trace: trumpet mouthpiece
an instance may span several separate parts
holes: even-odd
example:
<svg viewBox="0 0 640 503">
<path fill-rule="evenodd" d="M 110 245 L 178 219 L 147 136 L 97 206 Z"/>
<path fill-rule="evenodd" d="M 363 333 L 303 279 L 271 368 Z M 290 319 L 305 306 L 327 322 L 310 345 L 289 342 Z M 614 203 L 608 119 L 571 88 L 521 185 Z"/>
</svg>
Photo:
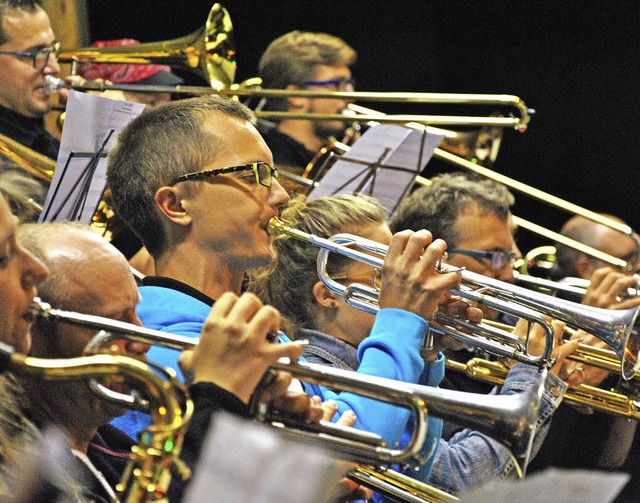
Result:
<svg viewBox="0 0 640 503">
<path fill-rule="evenodd" d="M 44 77 L 45 85 L 45 90 L 48 95 L 54 94 L 58 92 L 62 88 L 66 85 L 63 80 L 58 78 L 51 75 L 47 75 Z"/>
</svg>

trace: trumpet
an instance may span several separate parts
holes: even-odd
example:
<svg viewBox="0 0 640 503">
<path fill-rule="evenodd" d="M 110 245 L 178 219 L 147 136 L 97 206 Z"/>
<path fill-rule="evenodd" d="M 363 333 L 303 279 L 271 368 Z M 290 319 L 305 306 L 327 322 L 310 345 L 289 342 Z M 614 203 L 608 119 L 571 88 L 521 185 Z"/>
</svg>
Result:
<svg viewBox="0 0 640 503">
<path fill-rule="evenodd" d="M 563 399 L 570 403 L 586 406 L 592 409 L 610 414 L 623 416 L 635 420 L 640 419 L 640 402 L 621 393 L 583 384 L 567 389 Z M 491 384 L 500 385 L 504 382 L 509 371 L 508 367 L 502 363 L 478 358 L 472 358 L 468 362 L 463 363 L 448 359 L 444 362 L 447 368 L 464 374 L 474 379 Z M 592 366 L 594 352 L 597 348 L 581 345 L 574 355 L 570 355 L 568 359 L 579 361 L 588 361 Z"/>
<path fill-rule="evenodd" d="M 563 294 L 581 299 L 585 294 L 591 282 L 589 280 L 581 278 L 565 278 L 561 281 L 555 281 L 542 278 L 521 273 L 513 270 L 516 283 L 549 292 L 551 295 L 558 294 Z M 621 294 L 621 298 L 630 298 L 640 296 L 640 288 L 629 288 Z"/>
<path fill-rule="evenodd" d="M 138 502 L 157 501 L 165 498 L 173 472 L 185 480 L 190 476 L 190 471 L 178 458 L 184 432 L 193 411 L 193 404 L 186 394 L 184 388 L 172 374 L 162 369 L 155 369 L 162 373 L 163 377 L 151 370 L 150 366 L 138 360 L 126 356 L 97 355 L 67 359 L 46 359 L 30 357 L 13 352 L 12 347 L 0 342 L 0 356 L 1 368 L 19 374 L 38 377 L 49 380 L 75 380 L 91 378 L 102 378 L 108 375 L 123 375 L 144 389 L 155 400 L 152 411 L 154 424 L 142 434 L 140 444 L 133 447 L 131 455 L 121 481 L 116 488 L 120 500 L 133 503 Z"/>
<path fill-rule="evenodd" d="M 354 434 L 346 442 L 344 438 L 329 439 L 326 435 L 308 434 L 295 429 L 300 425 L 292 421 L 291 435 L 297 438 L 305 438 L 337 452 L 340 456 L 377 465 L 395 463 L 411 465 L 417 462 L 416 455 L 420 450 L 426 431 L 426 406 L 434 416 L 453 420 L 466 426 L 480 431 L 499 440 L 509 448 L 517 462 L 518 470 L 522 475 L 528 461 L 545 373 L 541 373 L 541 386 L 524 394 L 505 396 L 478 395 L 405 383 L 304 362 L 294 363 L 277 362 L 270 369 L 289 371 L 303 380 L 333 387 L 340 386 L 347 390 L 413 410 L 416 416 L 414 431 L 410 444 L 402 450 L 385 448 L 368 433 L 364 439 Z M 33 316 L 37 318 L 60 320 L 88 328 L 99 330 L 87 347 L 87 351 L 98 351 L 113 340 L 122 338 L 179 349 L 191 348 L 198 343 L 197 339 L 171 334 L 97 316 L 54 309 L 46 304 L 35 302 L 32 309 Z M 283 422 L 286 418 L 263 415 L 262 420 Z M 128 396 L 119 401 L 112 394 L 111 399 L 129 405 L 133 400 Z M 259 414 L 256 403 L 254 413 Z"/>
<path fill-rule="evenodd" d="M 548 364 L 553 347 L 553 329 L 545 317 L 558 319 L 575 328 L 581 329 L 601 339 L 611 347 L 620 360 L 622 377 L 627 381 L 640 369 L 640 307 L 623 310 L 610 310 L 585 306 L 546 295 L 468 271 L 461 270 L 462 284 L 460 288 L 452 290 L 453 294 L 541 325 L 545 332 L 545 349 L 540 357 L 527 354 L 526 344 L 512 334 L 483 324 L 477 324 L 436 314 L 434 322 L 429 323 L 437 330 L 496 355 L 543 366 Z M 282 234 L 305 241 L 320 248 L 317 266 L 319 277 L 326 287 L 337 294 L 345 297 L 346 302 L 355 307 L 373 313 L 379 309 L 377 289 L 355 284 L 345 286 L 332 279 L 327 272 L 327 263 L 330 252 L 334 252 L 381 269 L 388 247 L 354 235 L 339 234 L 326 239 L 294 229 L 273 218 L 268 227 L 273 234 Z M 444 272 L 459 270 L 443 264 L 440 269 Z M 369 252 L 364 252 L 344 244 L 348 244 Z"/>
</svg>

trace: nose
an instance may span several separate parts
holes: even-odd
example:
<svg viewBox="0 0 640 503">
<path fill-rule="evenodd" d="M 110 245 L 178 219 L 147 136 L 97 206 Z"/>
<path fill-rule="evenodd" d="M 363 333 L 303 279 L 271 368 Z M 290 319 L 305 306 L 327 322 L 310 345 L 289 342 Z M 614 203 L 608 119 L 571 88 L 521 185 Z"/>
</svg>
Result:
<svg viewBox="0 0 640 503">
<path fill-rule="evenodd" d="M 285 205 L 289 202 L 290 197 L 286 191 L 278 181 L 272 178 L 272 184 L 271 182 L 269 201 L 271 205 L 277 207 Z"/>
<path fill-rule="evenodd" d="M 511 283 L 515 283 L 515 278 L 513 270 L 513 264 L 509 262 L 501 269 L 497 271 L 497 275 L 496 279 L 506 282 Z"/>
<path fill-rule="evenodd" d="M 19 248 L 21 273 L 21 284 L 24 291 L 29 293 L 33 292 L 34 297 L 36 286 L 48 276 L 49 272 L 44 264 L 24 249 Z"/>
<path fill-rule="evenodd" d="M 124 339 L 120 339 L 113 342 L 110 346 L 112 350 L 115 349 L 116 353 L 120 355 L 139 356 L 145 354 L 150 348 L 149 344 L 138 342 Z"/>
<path fill-rule="evenodd" d="M 54 75 L 60 73 L 60 67 L 57 59 L 55 55 L 51 54 L 48 59 L 47 63 L 43 69 L 43 73 L 46 75 Z"/>
</svg>

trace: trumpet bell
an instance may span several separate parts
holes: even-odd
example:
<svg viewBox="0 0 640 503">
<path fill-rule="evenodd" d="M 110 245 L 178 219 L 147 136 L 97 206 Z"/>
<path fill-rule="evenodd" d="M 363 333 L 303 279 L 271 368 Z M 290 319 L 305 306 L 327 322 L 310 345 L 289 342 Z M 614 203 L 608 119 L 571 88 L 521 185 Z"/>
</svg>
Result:
<svg viewBox="0 0 640 503">
<path fill-rule="evenodd" d="M 234 82 L 236 69 L 235 52 L 235 43 L 233 35 L 233 27 L 229 13 L 217 2 L 211 9 L 203 27 L 184 37 L 164 41 L 128 46 L 104 47 L 97 48 L 91 47 L 77 49 L 61 50 L 57 61 L 68 63 L 152 64 L 161 64 L 194 72 L 206 80 L 215 89 L 227 88 Z"/>
</svg>

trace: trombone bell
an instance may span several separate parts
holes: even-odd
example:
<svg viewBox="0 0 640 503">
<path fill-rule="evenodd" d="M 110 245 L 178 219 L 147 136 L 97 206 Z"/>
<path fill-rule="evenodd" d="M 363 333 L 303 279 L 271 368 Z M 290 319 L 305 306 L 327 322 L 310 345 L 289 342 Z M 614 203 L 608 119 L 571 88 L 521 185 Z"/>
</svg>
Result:
<svg viewBox="0 0 640 503">
<path fill-rule="evenodd" d="M 195 72 L 203 78 L 215 89 L 227 88 L 234 82 L 236 69 L 235 52 L 235 44 L 233 34 L 233 27 L 229 13 L 217 2 L 211 9 L 203 27 L 184 37 L 165 41 L 147 43 L 131 46 L 71 49 L 61 51 L 57 61 L 69 63 L 152 64 L 162 64 Z"/>
</svg>

